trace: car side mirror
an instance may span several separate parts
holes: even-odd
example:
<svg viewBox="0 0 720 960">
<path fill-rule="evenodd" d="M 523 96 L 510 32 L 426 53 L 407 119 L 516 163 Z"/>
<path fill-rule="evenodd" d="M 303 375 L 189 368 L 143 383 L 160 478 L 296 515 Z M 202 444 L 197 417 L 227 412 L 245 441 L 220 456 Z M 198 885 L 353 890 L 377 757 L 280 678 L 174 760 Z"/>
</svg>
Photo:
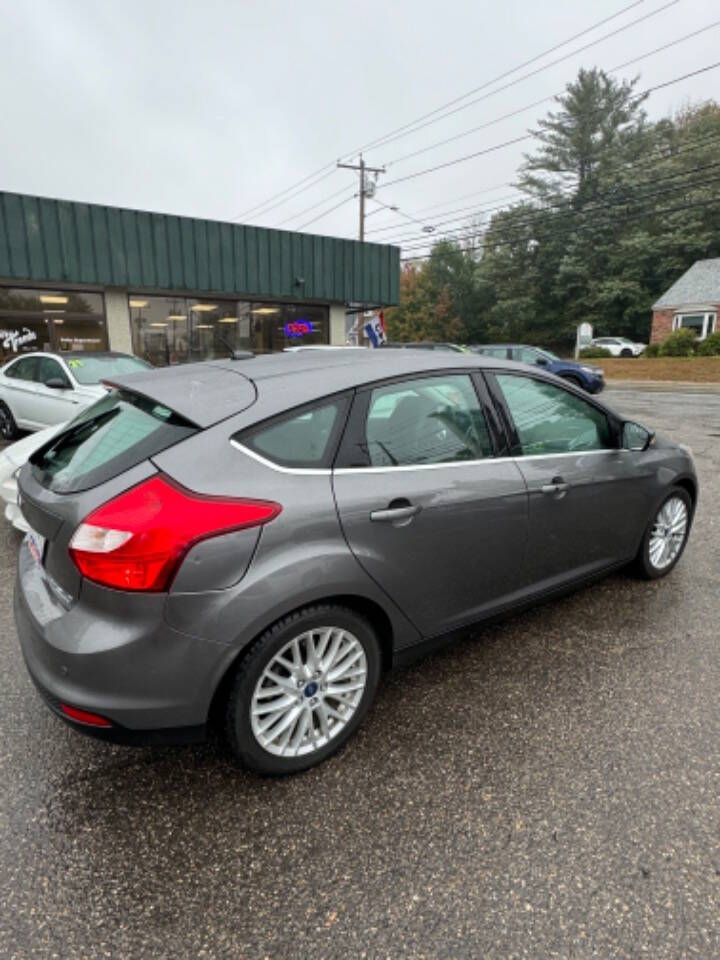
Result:
<svg viewBox="0 0 720 960">
<path fill-rule="evenodd" d="M 542 357 L 538 357 L 535 361 L 536 365 L 545 366 L 549 363 L 548 362 L 546 358 Z"/>
<path fill-rule="evenodd" d="M 44 382 L 45 386 L 51 389 L 62 390 L 70 388 L 70 384 L 67 381 L 60 377 L 51 377 Z"/>
<path fill-rule="evenodd" d="M 622 445 L 624 449 L 641 452 L 647 449 L 655 436 L 654 431 L 649 430 L 636 422 L 628 421 L 623 423 L 622 432 Z"/>
</svg>

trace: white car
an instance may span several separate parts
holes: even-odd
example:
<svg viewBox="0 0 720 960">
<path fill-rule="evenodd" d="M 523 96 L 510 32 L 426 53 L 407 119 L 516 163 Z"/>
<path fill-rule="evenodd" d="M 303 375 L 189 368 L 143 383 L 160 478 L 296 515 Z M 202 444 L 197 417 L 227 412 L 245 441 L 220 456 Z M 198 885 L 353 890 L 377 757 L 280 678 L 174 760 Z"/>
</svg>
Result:
<svg viewBox="0 0 720 960">
<path fill-rule="evenodd" d="M 146 371 L 150 367 L 145 361 L 122 353 L 71 352 L 65 353 L 34 352 L 23 354 L 7 362 L 0 370 L 0 436 L 8 442 L 16 438 L 19 430 L 37 431 L 66 422 L 105 394 L 106 390 L 99 382 L 115 375 Z"/>
<path fill-rule="evenodd" d="M 609 351 L 613 357 L 637 357 L 645 351 L 647 344 L 632 341 L 626 338 L 620 337 L 602 337 L 591 340 L 591 346 L 601 347 Z"/>
<path fill-rule="evenodd" d="M 34 452 L 63 428 L 65 424 L 59 424 L 30 434 L 0 451 L 0 497 L 5 502 L 4 517 L 17 529 L 26 533 L 29 528 L 20 510 L 17 500 L 17 489 L 16 474 Z"/>
</svg>

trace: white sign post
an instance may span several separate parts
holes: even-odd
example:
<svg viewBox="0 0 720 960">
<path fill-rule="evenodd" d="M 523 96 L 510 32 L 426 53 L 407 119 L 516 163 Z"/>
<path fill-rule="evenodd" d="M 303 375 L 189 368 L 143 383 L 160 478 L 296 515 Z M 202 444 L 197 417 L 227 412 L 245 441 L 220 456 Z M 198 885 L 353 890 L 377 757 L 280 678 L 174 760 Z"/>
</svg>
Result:
<svg viewBox="0 0 720 960">
<path fill-rule="evenodd" d="M 593 334 L 593 328 L 591 324 L 583 321 L 583 323 L 579 324 L 576 331 L 575 359 L 578 360 L 581 349 L 582 349 L 591 345 Z"/>
</svg>

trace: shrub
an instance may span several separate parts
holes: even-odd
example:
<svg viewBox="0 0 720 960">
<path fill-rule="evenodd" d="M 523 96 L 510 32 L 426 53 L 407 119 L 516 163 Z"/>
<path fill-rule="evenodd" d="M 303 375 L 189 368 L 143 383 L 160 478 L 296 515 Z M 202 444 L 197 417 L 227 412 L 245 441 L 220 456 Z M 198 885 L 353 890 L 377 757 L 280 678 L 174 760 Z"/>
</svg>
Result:
<svg viewBox="0 0 720 960">
<path fill-rule="evenodd" d="M 711 334 L 697 345 L 696 351 L 698 355 L 705 356 L 720 356 L 720 332 Z"/>
<path fill-rule="evenodd" d="M 685 357 L 693 355 L 695 347 L 695 334 L 689 329 L 679 329 L 668 336 L 662 343 L 660 347 L 659 355 L 664 356 Z"/>
<path fill-rule="evenodd" d="M 660 354 L 660 343 L 650 343 L 645 350 L 643 355 L 646 357 L 658 357 Z"/>
<path fill-rule="evenodd" d="M 580 358 L 604 358 L 612 356 L 611 352 L 604 347 L 592 346 L 581 349 L 579 354 Z"/>
</svg>

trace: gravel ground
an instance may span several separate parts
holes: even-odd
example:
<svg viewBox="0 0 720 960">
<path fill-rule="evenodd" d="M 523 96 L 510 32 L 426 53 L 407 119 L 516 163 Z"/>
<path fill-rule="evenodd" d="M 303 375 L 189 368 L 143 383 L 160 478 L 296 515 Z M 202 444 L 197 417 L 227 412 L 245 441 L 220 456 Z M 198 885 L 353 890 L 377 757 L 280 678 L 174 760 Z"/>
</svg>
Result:
<svg viewBox="0 0 720 960">
<path fill-rule="evenodd" d="M 0 842 L 0 958 L 89 958 L 459 958 L 511 960 L 720 957 L 720 653 L 718 649 L 720 542 L 720 395 L 623 391 L 607 395 L 617 408 L 693 446 L 704 490 L 685 559 L 667 581 L 649 584 L 618 576 L 495 626 L 385 680 L 369 722 L 341 754 L 307 775 L 281 781 L 262 780 L 237 769 L 217 747 L 135 750 L 103 745 L 73 734 L 44 709 L 26 676 L 12 625 L 11 595 L 17 537 L 4 524 L 0 529 Z"/>
</svg>

